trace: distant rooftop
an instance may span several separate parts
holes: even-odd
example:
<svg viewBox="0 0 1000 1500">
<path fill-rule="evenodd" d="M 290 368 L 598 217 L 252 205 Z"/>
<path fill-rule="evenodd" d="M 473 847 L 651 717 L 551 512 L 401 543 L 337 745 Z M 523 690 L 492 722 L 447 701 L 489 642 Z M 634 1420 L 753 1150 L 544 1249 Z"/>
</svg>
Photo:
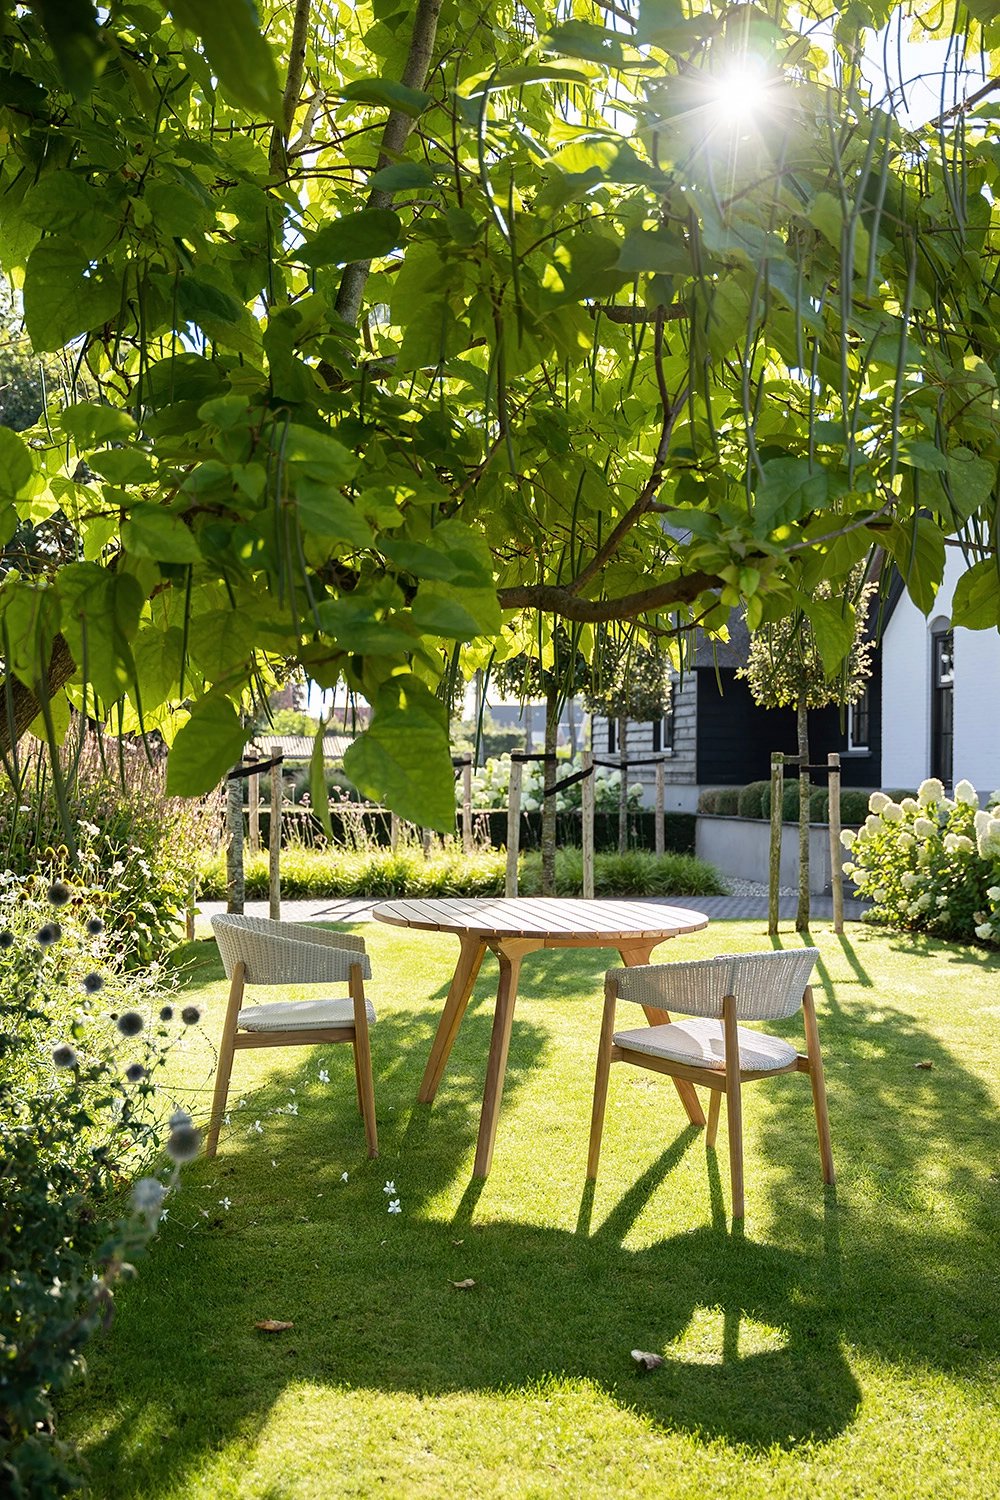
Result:
<svg viewBox="0 0 1000 1500">
<path fill-rule="evenodd" d="M 310 735 L 278 735 L 258 734 L 253 741 L 263 759 L 269 759 L 280 753 L 286 760 L 307 761 L 311 759 L 315 741 Z M 328 733 L 323 736 L 323 753 L 325 761 L 340 761 L 353 740 L 353 736 L 346 734 Z"/>
</svg>

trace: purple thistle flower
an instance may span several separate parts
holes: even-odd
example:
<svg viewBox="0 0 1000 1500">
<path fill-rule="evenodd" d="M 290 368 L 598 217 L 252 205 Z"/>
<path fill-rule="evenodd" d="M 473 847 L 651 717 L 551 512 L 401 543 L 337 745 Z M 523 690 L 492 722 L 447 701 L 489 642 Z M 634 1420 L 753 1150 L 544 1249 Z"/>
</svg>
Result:
<svg viewBox="0 0 1000 1500">
<path fill-rule="evenodd" d="M 78 1055 L 75 1049 L 67 1043 L 61 1043 L 52 1050 L 52 1060 L 57 1068 L 71 1068 L 76 1066 L 78 1062 Z"/>
<path fill-rule="evenodd" d="M 98 993 L 103 986 L 104 981 L 101 975 L 96 972 L 90 972 L 84 978 L 82 982 L 83 987 L 86 993 L 90 995 Z"/>
<path fill-rule="evenodd" d="M 122 1035 L 129 1037 L 137 1036 L 144 1028 L 144 1020 L 140 1013 L 133 1011 L 127 1011 L 120 1016 L 117 1021 L 117 1028 Z"/>
<path fill-rule="evenodd" d="M 66 905 L 71 898 L 71 892 L 69 887 L 62 881 L 56 881 L 50 887 L 48 891 L 48 899 L 51 905 L 58 907 Z"/>
<path fill-rule="evenodd" d="M 104 922 L 98 917 L 92 917 L 86 924 L 86 930 L 89 935 L 94 936 L 100 935 L 104 930 Z"/>
<path fill-rule="evenodd" d="M 130 1065 L 127 1069 L 125 1074 L 126 1080 L 130 1083 L 137 1083 L 143 1080 L 147 1075 L 147 1069 L 140 1063 L 137 1062 Z"/>
<path fill-rule="evenodd" d="M 175 1163 L 182 1164 L 194 1160 L 200 1148 L 201 1140 L 201 1132 L 192 1125 L 187 1124 L 178 1126 L 172 1130 L 166 1145 L 167 1154 Z"/>
<path fill-rule="evenodd" d="M 0 931 L 0 949 L 9 949 L 15 941 L 13 932 L 9 930 Z"/>
<path fill-rule="evenodd" d="M 187 1025 L 196 1025 L 201 1019 L 202 1013 L 200 1007 L 193 1005 L 188 1005 L 183 1008 L 181 1012 L 181 1019 Z"/>
<path fill-rule="evenodd" d="M 159 1019 L 164 1022 L 168 1022 L 173 1019 L 173 1007 L 169 1005 L 164 1005 L 160 1010 L 159 1015 Z"/>
<path fill-rule="evenodd" d="M 56 941 L 59 934 L 58 924 L 52 923 L 47 923 L 40 928 L 36 934 L 36 940 L 42 948 L 46 948 Z"/>
</svg>

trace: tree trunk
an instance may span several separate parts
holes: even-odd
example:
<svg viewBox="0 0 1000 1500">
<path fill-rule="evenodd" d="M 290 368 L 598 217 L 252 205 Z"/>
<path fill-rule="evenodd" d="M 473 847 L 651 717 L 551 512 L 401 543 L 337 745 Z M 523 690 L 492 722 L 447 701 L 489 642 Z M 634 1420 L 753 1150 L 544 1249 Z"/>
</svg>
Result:
<svg viewBox="0 0 1000 1500">
<path fill-rule="evenodd" d="M 619 807 L 618 850 L 620 854 L 626 854 L 628 845 L 628 793 L 627 772 L 625 763 L 627 759 L 626 741 L 628 719 L 620 714 L 617 720 L 617 735 L 619 759 L 621 763 L 620 776 Z"/>
<path fill-rule="evenodd" d="M 556 860 L 556 799 L 554 795 L 543 798 L 541 842 L 542 876 L 542 896 L 556 896 L 555 866 Z M 545 755 L 554 757 L 556 752 L 559 719 L 557 690 L 553 688 L 546 693 L 544 748 Z M 555 760 L 547 758 L 544 762 L 544 787 L 547 791 L 557 781 L 557 768 Z"/>
<path fill-rule="evenodd" d="M 799 895 L 795 929 L 800 932 L 808 931 L 810 922 L 809 817 L 810 801 L 809 752 L 807 709 L 805 701 L 801 699 L 797 706 L 797 718 L 799 769 Z"/>
</svg>

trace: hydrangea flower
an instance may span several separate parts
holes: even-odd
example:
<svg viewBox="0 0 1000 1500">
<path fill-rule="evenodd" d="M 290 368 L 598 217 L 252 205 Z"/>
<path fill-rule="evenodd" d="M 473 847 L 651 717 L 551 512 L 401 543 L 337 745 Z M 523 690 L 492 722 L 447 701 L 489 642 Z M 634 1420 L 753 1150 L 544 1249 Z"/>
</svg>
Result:
<svg viewBox="0 0 1000 1500">
<path fill-rule="evenodd" d="M 975 926 L 975 935 L 979 938 L 983 940 L 991 938 L 993 934 L 992 926 L 988 921 Z"/>
<path fill-rule="evenodd" d="M 1000 901 L 1000 886 L 992 886 L 988 888 L 986 893 L 988 898 L 992 901 Z"/>
<path fill-rule="evenodd" d="M 979 804 L 978 794 L 972 784 L 964 778 L 956 784 L 954 793 L 956 803 L 962 803 L 977 808 Z"/>
<path fill-rule="evenodd" d="M 879 815 L 891 799 L 884 793 L 880 791 L 873 791 L 869 797 L 868 806 L 871 813 Z"/>
<path fill-rule="evenodd" d="M 918 817 L 913 824 L 913 831 L 917 838 L 924 840 L 931 838 L 936 833 L 936 826 L 931 820 L 924 817 Z"/>
<path fill-rule="evenodd" d="M 898 844 L 901 849 L 909 849 L 915 846 L 916 841 L 912 833 L 905 830 L 898 835 Z"/>
<path fill-rule="evenodd" d="M 899 805 L 904 812 L 915 812 L 919 809 L 919 804 L 915 798 L 909 796 L 902 799 Z"/>
<path fill-rule="evenodd" d="M 847 849 L 852 848 L 856 840 L 854 832 L 849 829 L 841 831 L 840 840 L 841 844 Z"/>
<path fill-rule="evenodd" d="M 928 778 L 923 781 L 918 789 L 918 801 L 920 806 L 925 808 L 942 801 L 945 797 L 945 792 L 943 784 L 938 778 Z"/>
<path fill-rule="evenodd" d="M 903 817 L 903 812 L 901 806 L 891 801 L 887 801 L 886 805 L 882 810 L 881 816 L 884 823 L 897 824 L 901 822 Z"/>
</svg>

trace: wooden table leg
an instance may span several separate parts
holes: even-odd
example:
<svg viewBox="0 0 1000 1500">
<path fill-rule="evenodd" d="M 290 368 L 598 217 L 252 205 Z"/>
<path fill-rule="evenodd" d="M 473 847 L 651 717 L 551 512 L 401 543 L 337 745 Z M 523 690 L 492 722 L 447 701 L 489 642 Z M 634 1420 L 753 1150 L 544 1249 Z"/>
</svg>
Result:
<svg viewBox="0 0 1000 1500">
<path fill-rule="evenodd" d="M 524 955 L 544 945 L 540 942 L 522 939 L 511 939 L 498 942 L 495 948 L 500 966 L 500 978 L 487 1069 L 474 1169 L 474 1177 L 486 1178 L 490 1169 L 513 1020 L 521 961 Z"/>
<path fill-rule="evenodd" d="M 685 1079 L 673 1078 L 674 1085 L 690 1123 L 697 1126 L 705 1126 L 706 1118 L 694 1085 Z M 622 962 L 627 966 L 643 965 L 650 963 L 650 956 L 657 943 L 645 943 L 618 949 Z M 642 1006 L 650 1025 L 670 1024 L 671 1019 L 669 1012 L 650 1006 Z"/>
<path fill-rule="evenodd" d="M 486 945 L 479 937 L 462 934 L 460 938 L 460 955 L 425 1069 L 418 1097 L 421 1102 L 431 1102 L 434 1098 L 478 975 Z"/>
</svg>

